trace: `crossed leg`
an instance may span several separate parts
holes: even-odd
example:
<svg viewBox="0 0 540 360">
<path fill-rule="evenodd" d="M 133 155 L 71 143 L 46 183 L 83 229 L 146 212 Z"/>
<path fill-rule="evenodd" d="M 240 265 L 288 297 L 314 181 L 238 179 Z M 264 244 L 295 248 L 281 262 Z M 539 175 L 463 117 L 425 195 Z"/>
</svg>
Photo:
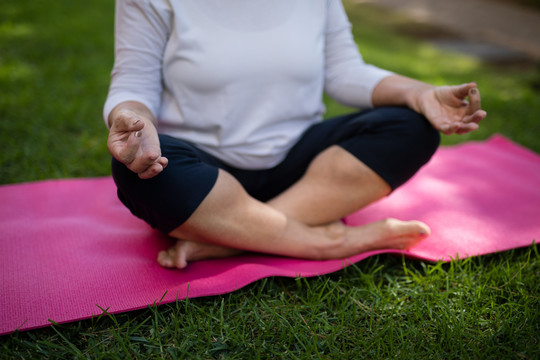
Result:
<svg viewBox="0 0 540 360">
<path fill-rule="evenodd" d="M 429 227 L 422 222 L 387 219 L 357 227 L 346 227 L 339 220 L 343 217 L 387 195 L 391 190 L 388 184 L 369 168 L 349 153 L 338 146 L 332 146 L 315 158 L 302 178 L 290 188 L 267 203 L 263 203 L 249 196 L 238 182 L 230 174 L 220 170 L 216 184 L 198 208 L 186 222 L 169 234 L 179 240 L 167 251 L 159 252 L 158 261 L 162 266 L 182 268 L 192 261 L 210 258 L 231 256 L 241 251 L 249 251 L 310 259 L 331 259 L 348 257 L 365 251 L 386 248 L 408 248 L 429 235 Z"/>
</svg>

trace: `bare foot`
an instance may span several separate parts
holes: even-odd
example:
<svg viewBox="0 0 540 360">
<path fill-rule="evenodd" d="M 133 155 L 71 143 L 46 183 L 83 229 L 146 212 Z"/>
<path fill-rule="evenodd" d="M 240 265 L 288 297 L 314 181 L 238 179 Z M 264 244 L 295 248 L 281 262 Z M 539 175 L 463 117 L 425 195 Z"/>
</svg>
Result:
<svg viewBox="0 0 540 360">
<path fill-rule="evenodd" d="M 188 262 L 206 259 L 221 258 L 233 256 L 243 252 L 240 250 L 210 244 L 181 240 L 177 240 L 176 244 L 166 251 L 159 252 L 157 260 L 160 265 L 167 268 L 177 268 L 182 269 L 187 266 Z"/>
<path fill-rule="evenodd" d="M 429 227 L 425 223 L 418 221 L 402 221 L 391 218 L 379 221 L 358 227 L 350 227 L 346 229 L 348 241 L 356 242 L 361 248 L 361 252 L 382 249 L 407 249 L 412 247 L 422 240 L 429 236 L 431 232 Z"/>
<path fill-rule="evenodd" d="M 402 221 L 390 218 L 356 227 L 350 227 L 340 222 L 335 222 L 327 225 L 316 227 L 319 231 L 325 232 L 327 239 L 334 239 L 335 243 L 322 253 L 319 260 L 349 257 L 367 251 L 383 249 L 408 249 L 427 237 L 430 233 L 429 226 L 419 221 Z M 181 240 L 177 240 L 176 244 L 166 251 L 161 251 L 158 255 L 158 262 L 162 267 L 183 269 L 187 266 L 188 262 L 206 259 L 230 257 L 241 253 L 243 251 L 217 245 Z"/>
</svg>

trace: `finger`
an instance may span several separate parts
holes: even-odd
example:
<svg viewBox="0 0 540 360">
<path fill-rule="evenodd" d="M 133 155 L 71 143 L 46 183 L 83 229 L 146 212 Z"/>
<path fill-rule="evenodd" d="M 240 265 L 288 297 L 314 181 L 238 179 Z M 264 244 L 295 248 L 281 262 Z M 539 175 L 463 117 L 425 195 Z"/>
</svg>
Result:
<svg viewBox="0 0 540 360">
<path fill-rule="evenodd" d="M 138 174 L 142 173 L 148 170 L 152 166 L 157 162 L 160 157 L 159 153 L 151 152 L 147 152 L 145 153 L 134 157 L 133 161 L 129 162 L 129 169 Z M 160 164 L 161 168 L 163 166 Z"/>
<path fill-rule="evenodd" d="M 157 161 L 164 169 L 168 164 L 168 160 L 167 158 L 162 156 L 163 157 L 160 157 Z"/>
<path fill-rule="evenodd" d="M 446 135 L 450 135 L 454 133 L 459 129 L 460 125 L 457 123 L 445 123 L 440 126 L 439 131 Z"/>
<path fill-rule="evenodd" d="M 139 178 L 144 179 L 148 179 L 153 177 L 157 175 L 163 171 L 163 167 L 159 162 L 158 164 L 157 162 L 153 164 L 148 168 L 145 171 L 138 173 Z"/>
<path fill-rule="evenodd" d="M 471 115 L 465 116 L 462 122 L 465 123 L 477 123 L 477 124 L 484 119 L 487 115 L 487 113 L 483 110 L 478 110 Z"/>
<path fill-rule="evenodd" d="M 143 129 L 145 125 L 145 124 L 141 119 L 137 119 L 130 124 L 128 129 L 131 131 L 135 132 L 136 137 L 140 137 L 141 136 L 141 132 Z"/>
<path fill-rule="evenodd" d="M 460 135 L 463 134 L 477 130 L 479 127 L 480 126 L 476 123 L 472 122 L 471 123 L 463 124 L 460 125 L 459 129 L 457 129 L 455 133 Z"/>
<path fill-rule="evenodd" d="M 467 109 L 467 113 L 468 115 L 473 114 L 479 110 L 481 109 L 481 99 L 479 90 L 476 87 L 472 88 L 468 91 L 469 102 L 469 105 Z"/>
<path fill-rule="evenodd" d="M 140 117 L 130 111 L 119 111 L 111 126 L 111 130 L 118 131 L 141 131 L 144 127 L 144 123 Z"/>
<path fill-rule="evenodd" d="M 138 132 L 123 132 L 127 136 L 127 140 L 123 140 L 115 143 L 116 152 L 118 156 L 116 157 L 119 161 L 127 165 L 132 164 L 136 159 L 139 151 L 140 145 L 140 135 L 137 135 Z"/>
<path fill-rule="evenodd" d="M 475 88 L 476 88 L 476 83 L 467 83 L 469 84 L 464 84 L 456 86 L 453 87 L 453 91 L 454 95 L 460 99 L 464 99 L 469 95 L 470 89 Z"/>
</svg>

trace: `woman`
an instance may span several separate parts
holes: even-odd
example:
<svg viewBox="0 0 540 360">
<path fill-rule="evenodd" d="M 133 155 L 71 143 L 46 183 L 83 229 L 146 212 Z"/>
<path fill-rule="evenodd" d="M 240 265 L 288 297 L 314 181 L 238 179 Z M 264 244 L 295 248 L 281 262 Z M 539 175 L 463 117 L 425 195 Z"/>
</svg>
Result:
<svg viewBox="0 0 540 360">
<path fill-rule="evenodd" d="M 480 95 L 474 82 L 457 86 L 437 87 L 392 73 L 364 63 L 353 40 L 345 12 L 340 0 L 176 0 L 116 0 L 115 63 L 104 115 L 110 129 L 108 147 L 113 157 L 112 168 L 120 199 L 136 215 L 177 240 L 172 248 L 157 255 L 161 266 L 183 268 L 189 261 L 234 255 L 242 250 L 311 259 L 343 258 L 372 249 L 410 247 L 430 234 L 429 226 L 421 222 L 387 219 L 357 227 L 346 227 L 340 219 L 388 195 L 407 180 L 431 158 L 439 143 L 439 131 L 447 134 L 472 132 L 486 115 L 480 105 Z M 323 121 L 322 91 L 342 103 L 364 109 L 357 113 Z"/>
</svg>

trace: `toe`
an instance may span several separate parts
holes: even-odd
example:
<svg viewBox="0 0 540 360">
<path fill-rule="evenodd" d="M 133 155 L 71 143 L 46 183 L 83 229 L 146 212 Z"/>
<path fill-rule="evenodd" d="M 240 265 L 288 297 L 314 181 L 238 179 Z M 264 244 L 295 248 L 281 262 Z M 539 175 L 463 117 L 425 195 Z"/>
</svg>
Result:
<svg viewBox="0 0 540 360">
<path fill-rule="evenodd" d="M 160 251 L 158 254 L 157 260 L 159 264 L 163 267 L 167 268 L 171 268 L 174 267 L 174 263 L 170 257 L 168 251 Z"/>
<path fill-rule="evenodd" d="M 418 234 L 423 238 L 428 236 L 431 234 L 431 230 L 428 225 L 420 221 L 417 221 L 415 220 L 410 222 L 413 227 L 416 227 Z"/>
</svg>

